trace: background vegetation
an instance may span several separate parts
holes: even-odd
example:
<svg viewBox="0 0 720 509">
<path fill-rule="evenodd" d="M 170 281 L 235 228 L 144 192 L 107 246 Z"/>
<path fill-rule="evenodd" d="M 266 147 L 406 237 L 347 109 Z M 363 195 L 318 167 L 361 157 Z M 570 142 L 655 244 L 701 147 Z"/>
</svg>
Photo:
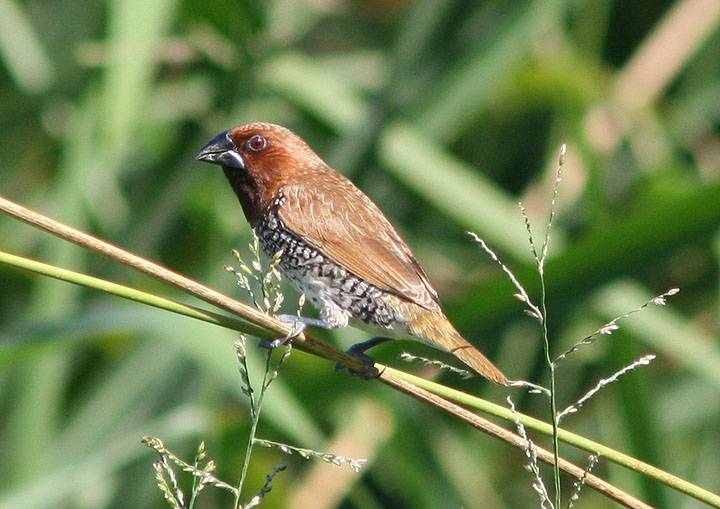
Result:
<svg viewBox="0 0 720 509">
<path fill-rule="evenodd" d="M 451 320 L 511 376 L 545 382 L 538 329 L 512 296 L 513 288 L 464 232 L 472 229 L 490 243 L 533 293 L 537 282 L 516 201 L 525 202 L 538 230 L 544 223 L 559 146 L 567 142 L 569 151 L 547 271 L 552 341 L 558 353 L 605 322 L 675 285 L 683 290 L 667 307 L 635 315 L 623 329 L 570 358 L 559 371 L 560 402 L 570 402 L 601 378 L 649 351 L 659 356 L 650 367 L 637 370 L 565 421 L 565 426 L 715 491 L 719 491 L 720 350 L 717 345 L 720 196 L 720 6 L 713 0 L 640 1 L 282 0 L 277 1 L 73 0 L 62 2 L 0 0 L 0 193 L 229 293 L 240 294 L 224 265 L 233 262 L 231 248 L 244 249 L 251 236 L 235 198 L 218 169 L 194 162 L 194 153 L 215 133 L 239 123 L 261 120 L 284 124 L 299 132 L 334 166 L 356 181 L 405 234 L 439 291 Z M 239 475 L 249 423 L 230 332 L 0 266 L 0 507 L 164 507 L 151 466 L 156 456 L 139 442 L 143 435 L 161 436 L 170 448 L 190 458 L 201 439 L 219 464 L 218 476 L 231 482 Z M 259 436 L 369 460 L 360 473 L 263 449 L 254 457 L 248 489 L 255 492 L 276 464 L 290 465 L 276 479 L 263 507 L 532 507 L 538 504 L 520 453 L 385 387 L 333 372 L 330 363 L 296 351 L 267 396 Z M 178 298 L 177 293 L 8 218 L 0 218 L 0 248 Z M 699 504 L 601 461 L 595 471 L 642 499 L 659 507 L 690 508 Z M 441 374 L 441 380 L 502 403 L 507 392 L 480 380 L 462 381 Z M 432 355 L 419 344 L 392 344 L 377 348 L 376 359 L 396 366 L 401 349 Z M 323 336 L 343 349 L 366 335 L 352 329 Z M 546 418 L 541 400 L 514 393 L 519 409 Z M 201 507 L 228 507 L 228 495 L 207 490 Z M 608 507 L 610 503 L 588 490 L 580 507 Z M 586 455 L 563 449 L 569 458 L 584 464 Z M 404 365 L 431 377 L 431 369 Z"/>
</svg>

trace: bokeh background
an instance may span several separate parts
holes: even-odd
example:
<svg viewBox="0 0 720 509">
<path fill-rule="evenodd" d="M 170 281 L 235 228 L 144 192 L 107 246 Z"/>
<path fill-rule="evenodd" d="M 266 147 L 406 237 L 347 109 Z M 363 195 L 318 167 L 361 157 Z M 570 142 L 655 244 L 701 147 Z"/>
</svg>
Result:
<svg viewBox="0 0 720 509">
<path fill-rule="evenodd" d="M 245 250 L 251 236 L 235 197 L 218 169 L 195 161 L 194 153 L 217 132 L 240 123 L 262 120 L 290 126 L 375 200 L 405 236 L 438 289 L 452 322 L 511 376 L 546 383 L 538 329 L 512 296 L 514 289 L 465 231 L 482 235 L 537 298 L 538 280 L 517 202 L 525 203 L 537 236 L 542 238 L 561 143 L 569 146 L 546 274 L 552 347 L 557 353 L 613 318 L 675 285 L 683 290 L 665 306 L 634 315 L 621 330 L 572 356 L 559 369 L 560 402 L 567 405 L 600 379 L 650 351 L 659 359 L 612 386 L 566 421 L 567 427 L 713 490 L 720 491 L 720 350 L 717 343 L 720 200 L 720 5 L 716 0 L 473 1 L 457 0 L 302 0 L 197 2 L 189 0 L 0 0 L 0 193 L 231 294 L 243 295 L 223 266 L 233 262 L 231 248 Z M 152 452 L 139 443 L 143 435 L 156 435 L 188 460 L 203 439 L 223 478 L 232 482 L 239 476 L 249 420 L 229 331 L 0 266 L 0 507 L 167 507 L 155 485 Z M 249 499 L 275 465 L 286 463 L 263 507 L 424 508 L 514 508 L 538 506 L 522 454 L 384 386 L 335 373 L 328 362 L 295 352 L 267 397 L 258 436 L 368 460 L 361 473 L 264 449 L 256 451 L 247 487 Z M 6 217 L 0 217 L 1 248 L 180 299 L 178 292 Z M 701 505 L 602 460 L 596 471 L 629 492 L 659 507 L 689 508 Z M 420 344 L 391 344 L 376 349 L 375 358 L 503 403 L 507 392 L 480 380 L 464 381 L 397 360 L 402 349 L 431 356 Z M 356 330 L 317 334 L 343 349 L 366 336 Z M 542 399 L 511 392 L 521 410 L 546 418 Z M 228 495 L 207 488 L 198 507 L 229 507 Z M 586 490 L 578 507 L 612 507 L 603 497 Z M 585 464 L 585 454 L 565 448 L 567 457 Z M 289 313 L 296 295 L 288 290 Z"/>
</svg>

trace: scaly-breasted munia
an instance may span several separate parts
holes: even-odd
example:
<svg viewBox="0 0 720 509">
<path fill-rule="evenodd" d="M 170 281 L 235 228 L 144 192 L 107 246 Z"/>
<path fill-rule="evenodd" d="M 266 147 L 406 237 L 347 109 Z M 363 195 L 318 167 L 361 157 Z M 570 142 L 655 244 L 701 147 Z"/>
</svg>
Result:
<svg viewBox="0 0 720 509">
<path fill-rule="evenodd" d="M 479 374 L 498 384 L 506 385 L 510 383 L 504 374 L 458 333 L 443 313 L 437 294 L 409 247 L 374 203 L 348 179 L 327 165 L 304 140 L 287 128 L 267 123 L 253 123 L 238 126 L 217 135 L 197 154 L 197 159 L 220 165 L 241 203 L 245 216 L 257 235 L 264 252 L 271 257 L 282 250 L 278 269 L 320 309 L 321 320 L 299 319 L 307 324 L 333 328 L 353 325 L 386 338 L 416 340 L 452 353 Z"/>
</svg>

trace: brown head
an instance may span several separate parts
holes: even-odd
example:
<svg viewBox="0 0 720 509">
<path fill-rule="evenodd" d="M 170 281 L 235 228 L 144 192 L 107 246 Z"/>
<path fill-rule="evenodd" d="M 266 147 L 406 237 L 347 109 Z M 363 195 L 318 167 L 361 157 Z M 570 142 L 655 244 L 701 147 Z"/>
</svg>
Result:
<svg viewBox="0 0 720 509">
<path fill-rule="evenodd" d="M 290 181 L 311 173 L 324 170 L 327 166 L 305 141 L 289 129 L 269 123 L 252 123 L 237 126 L 219 134 L 204 146 L 196 156 L 198 160 L 220 165 L 239 199 L 249 223 L 254 226 L 260 217 L 261 211 L 273 201 L 279 189 Z"/>
</svg>

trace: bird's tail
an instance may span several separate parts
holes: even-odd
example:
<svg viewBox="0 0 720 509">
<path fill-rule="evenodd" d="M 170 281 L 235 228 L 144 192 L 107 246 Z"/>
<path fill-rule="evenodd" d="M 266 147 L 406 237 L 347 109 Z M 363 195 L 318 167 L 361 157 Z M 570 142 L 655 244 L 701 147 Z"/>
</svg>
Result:
<svg viewBox="0 0 720 509">
<path fill-rule="evenodd" d="M 450 351 L 454 355 L 480 375 L 497 384 L 502 385 L 509 385 L 510 381 L 487 357 L 458 334 L 459 338 L 465 344 L 452 347 Z"/>
<path fill-rule="evenodd" d="M 431 345 L 448 351 L 458 358 L 478 374 L 499 385 L 511 385 L 511 381 L 482 353 L 472 345 L 459 333 L 442 313 L 425 313 L 414 322 L 416 331 L 422 333 L 417 335 L 425 336 L 424 341 Z"/>
</svg>

